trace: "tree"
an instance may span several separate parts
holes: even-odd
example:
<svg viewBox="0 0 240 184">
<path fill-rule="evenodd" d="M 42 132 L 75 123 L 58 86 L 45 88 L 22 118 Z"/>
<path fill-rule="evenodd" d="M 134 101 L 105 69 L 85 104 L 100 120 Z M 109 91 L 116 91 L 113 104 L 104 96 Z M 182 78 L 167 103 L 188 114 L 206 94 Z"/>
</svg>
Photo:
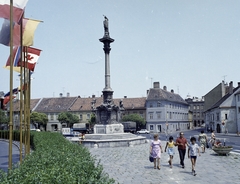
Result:
<svg viewBox="0 0 240 184">
<path fill-rule="evenodd" d="M 124 115 L 121 121 L 123 122 L 130 121 L 136 122 L 137 126 L 137 128 L 141 128 L 141 127 L 145 126 L 146 123 L 143 117 L 142 117 L 138 114 L 137 114 L 133 113 L 135 114 Z"/>
<path fill-rule="evenodd" d="M 96 117 L 94 113 L 92 113 L 89 121 L 88 121 L 91 126 L 92 128 L 94 124 L 95 126 L 96 121 Z"/>
<path fill-rule="evenodd" d="M 67 127 L 72 127 L 74 123 L 79 123 L 79 119 L 80 120 L 78 116 L 72 113 L 68 112 L 63 112 L 58 115 L 58 120 L 62 125 L 62 123 L 66 123 L 67 125 Z"/>
<path fill-rule="evenodd" d="M 41 125 L 43 125 L 45 128 L 48 121 L 48 118 L 46 114 L 44 113 L 33 112 L 30 114 L 30 118 L 31 124 L 32 122 L 35 126 L 36 128 L 36 124 Z M 39 128 L 38 126 L 37 128 Z"/>
<path fill-rule="evenodd" d="M 8 124 L 9 122 L 9 118 L 4 111 L 0 109 L 0 124 Z"/>
</svg>

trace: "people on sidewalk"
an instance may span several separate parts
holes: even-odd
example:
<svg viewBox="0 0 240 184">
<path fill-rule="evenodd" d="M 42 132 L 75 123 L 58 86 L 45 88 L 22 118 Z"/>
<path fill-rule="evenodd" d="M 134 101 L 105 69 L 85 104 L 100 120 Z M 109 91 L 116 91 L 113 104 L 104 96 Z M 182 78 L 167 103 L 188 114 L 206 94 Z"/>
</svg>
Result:
<svg viewBox="0 0 240 184">
<path fill-rule="evenodd" d="M 211 140 L 212 148 L 214 146 L 216 137 L 215 136 L 215 132 L 216 131 L 212 130 L 211 136 Z"/>
<path fill-rule="evenodd" d="M 195 137 L 191 137 L 190 142 L 191 142 L 188 148 L 188 158 L 192 159 L 191 160 L 192 168 L 192 173 L 195 177 L 196 176 L 195 165 L 196 167 L 197 153 L 198 153 L 200 157 L 200 153 L 198 144 L 196 143 L 196 139 Z"/>
<path fill-rule="evenodd" d="M 173 137 L 171 136 L 170 135 L 169 140 L 170 141 L 166 142 L 165 151 L 166 153 L 166 150 L 169 156 L 169 161 L 168 162 L 170 166 L 171 169 L 172 167 L 172 162 L 174 153 L 175 154 L 174 150 L 174 146 L 177 144 L 173 141 Z"/>
<path fill-rule="evenodd" d="M 180 132 L 180 136 L 177 138 L 176 143 L 176 144 L 178 147 L 179 156 L 180 160 L 180 165 L 183 167 L 181 168 L 185 168 L 184 162 L 186 151 L 186 147 L 188 144 L 186 138 L 184 137 L 184 133 L 182 132 Z"/>
<path fill-rule="evenodd" d="M 205 150 L 207 143 L 207 136 L 204 132 L 203 129 L 199 135 L 198 140 L 200 142 L 200 146 L 202 150 L 202 153 L 206 152 L 205 151 Z"/>
<path fill-rule="evenodd" d="M 159 140 L 159 136 L 158 134 L 154 134 L 154 138 L 151 142 L 150 147 L 150 153 L 154 159 L 154 169 L 156 169 L 156 168 L 160 170 L 160 163 L 161 153 L 163 153 L 162 147 L 161 145 L 161 141 Z"/>
</svg>

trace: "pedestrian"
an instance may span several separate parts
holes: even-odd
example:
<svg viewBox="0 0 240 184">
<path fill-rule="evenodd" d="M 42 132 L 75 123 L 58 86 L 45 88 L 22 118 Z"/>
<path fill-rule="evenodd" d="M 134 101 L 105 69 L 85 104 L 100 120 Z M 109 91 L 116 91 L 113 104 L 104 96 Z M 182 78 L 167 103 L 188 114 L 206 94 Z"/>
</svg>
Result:
<svg viewBox="0 0 240 184">
<path fill-rule="evenodd" d="M 186 138 L 184 137 L 184 133 L 182 132 L 180 132 L 180 137 L 177 138 L 176 143 L 176 144 L 178 147 L 179 156 L 180 160 L 180 165 L 183 167 L 181 168 L 185 168 L 184 161 L 185 156 L 186 152 L 186 147 L 188 144 Z"/>
<path fill-rule="evenodd" d="M 192 173 L 195 177 L 196 176 L 195 165 L 196 167 L 197 153 L 198 153 L 200 157 L 200 153 L 198 144 L 196 143 L 196 139 L 195 137 L 191 137 L 190 142 L 191 142 L 188 149 L 188 158 L 192 159 L 191 160 L 192 168 Z"/>
<path fill-rule="evenodd" d="M 171 136 L 170 135 L 169 140 L 166 144 L 165 149 L 165 153 L 167 150 L 167 152 L 169 156 L 169 161 L 168 162 L 170 166 L 171 169 L 172 167 L 172 162 L 174 153 L 175 154 L 174 150 L 174 146 L 176 145 L 174 141 L 173 142 L 173 137 Z"/>
<path fill-rule="evenodd" d="M 205 150 L 207 143 L 207 136 L 204 132 L 203 129 L 199 135 L 198 140 L 200 143 L 200 145 L 202 149 L 202 153 L 206 152 L 205 151 Z"/>
<path fill-rule="evenodd" d="M 212 130 L 211 136 L 211 140 L 212 148 L 214 146 L 216 138 L 215 136 L 215 132 L 216 131 Z"/>
<path fill-rule="evenodd" d="M 154 134 L 154 138 L 151 142 L 150 147 L 150 153 L 154 159 L 154 169 L 156 169 L 156 168 L 160 170 L 160 163 L 161 153 L 163 152 L 161 144 L 161 140 L 160 142 L 158 134 Z"/>
</svg>

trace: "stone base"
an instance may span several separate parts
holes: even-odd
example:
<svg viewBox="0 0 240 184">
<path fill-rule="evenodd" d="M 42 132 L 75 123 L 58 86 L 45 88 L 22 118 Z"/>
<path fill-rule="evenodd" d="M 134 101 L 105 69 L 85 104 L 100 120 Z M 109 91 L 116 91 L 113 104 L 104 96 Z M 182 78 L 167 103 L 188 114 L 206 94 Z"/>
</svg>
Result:
<svg viewBox="0 0 240 184">
<path fill-rule="evenodd" d="M 109 124 L 105 125 L 101 124 L 96 124 L 94 127 L 94 134 L 109 134 L 120 133 L 124 133 L 124 128 L 122 124 L 120 123 L 116 124 Z"/>
</svg>

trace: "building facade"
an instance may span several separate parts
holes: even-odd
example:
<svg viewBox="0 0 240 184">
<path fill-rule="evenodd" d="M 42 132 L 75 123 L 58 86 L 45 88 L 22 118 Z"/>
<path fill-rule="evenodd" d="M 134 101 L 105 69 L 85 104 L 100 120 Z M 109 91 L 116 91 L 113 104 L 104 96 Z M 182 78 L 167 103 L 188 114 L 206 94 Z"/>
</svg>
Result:
<svg viewBox="0 0 240 184">
<path fill-rule="evenodd" d="M 177 130 L 183 130 L 188 129 L 190 125 L 189 125 L 188 104 L 181 96 L 177 94 L 172 90 L 171 89 L 170 93 L 165 85 L 162 90 L 160 87 L 159 82 L 154 82 L 154 88 L 152 88 L 147 92 L 146 109 L 146 119 L 147 123 L 146 125 L 148 130 L 152 132 L 174 132 Z"/>
<path fill-rule="evenodd" d="M 191 129 L 193 127 L 198 127 L 203 126 L 205 125 L 204 106 L 204 98 L 192 97 L 192 99 L 189 95 L 185 100 L 189 105 L 189 111 L 193 112 L 192 113 L 192 120 L 190 121 L 191 123 L 191 127 L 190 125 Z"/>
<path fill-rule="evenodd" d="M 235 88 L 234 89 L 233 84 L 231 81 L 227 89 L 227 94 L 225 95 L 217 102 L 210 108 L 206 111 L 205 110 L 206 118 L 205 116 L 206 122 L 206 126 L 213 130 L 216 130 L 219 134 L 220 132 L 227 133 L 235 133 L 239 132 L 240 120 L 240 83 L 237 84 L 239 85 Z"/>
</svg>

